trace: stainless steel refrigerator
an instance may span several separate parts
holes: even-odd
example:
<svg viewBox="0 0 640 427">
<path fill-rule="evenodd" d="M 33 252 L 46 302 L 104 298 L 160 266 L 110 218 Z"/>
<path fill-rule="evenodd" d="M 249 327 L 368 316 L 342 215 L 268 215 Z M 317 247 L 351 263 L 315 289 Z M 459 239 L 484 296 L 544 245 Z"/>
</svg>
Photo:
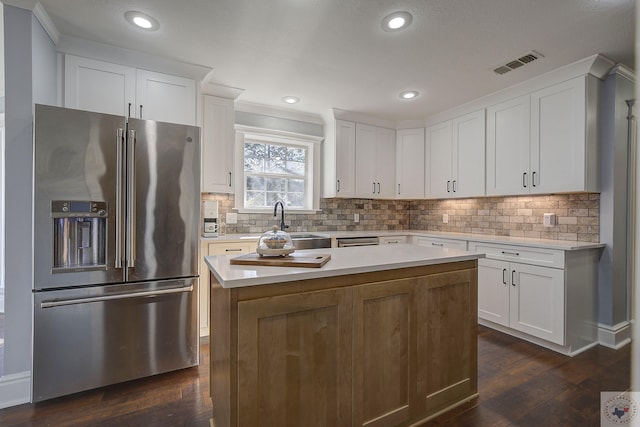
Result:
<svg viewBox="0 0 640 427">
<path fill-rule="evenodd" d="M 33 343 L 32 398 L 34 402 L 106 385 L 196 365 L 199 357 L 197 312 L 199 211 L 200 201 L 200 153 L 199 128 L 42 105 L 35 105 L 33 216 L 34 220 Z"/>
</svg>

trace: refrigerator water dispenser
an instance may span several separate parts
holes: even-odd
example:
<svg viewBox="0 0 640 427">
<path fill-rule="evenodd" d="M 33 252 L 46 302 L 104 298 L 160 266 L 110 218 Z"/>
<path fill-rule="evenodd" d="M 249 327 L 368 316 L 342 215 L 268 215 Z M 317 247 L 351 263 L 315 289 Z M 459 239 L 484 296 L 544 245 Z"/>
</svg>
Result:
<svg viewBox="0 0 640 427">
<path fill-rule="evenodd" d="M 51 205 L 51 215 L 53 222 L 53 260 L 52 273 L 60 273 L 74 271 L 82 271 L 102 269 L 106 269 L 106 229 L 108 213 L 106 202 L 88 201 L 53 201 Z"/>
</svg>

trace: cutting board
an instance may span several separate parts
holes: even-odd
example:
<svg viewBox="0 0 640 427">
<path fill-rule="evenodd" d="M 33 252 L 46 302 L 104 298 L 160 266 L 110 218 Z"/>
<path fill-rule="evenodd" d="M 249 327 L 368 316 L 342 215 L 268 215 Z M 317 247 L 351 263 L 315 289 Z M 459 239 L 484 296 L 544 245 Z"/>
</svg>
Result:
<svg viewBox="0 0 640 427">
<path fill-rule="evenodd" d="M 286 256 L 278 257 L 260 257 L 260 255 L 256 253 L 251 253 L 239 256 L 231 259 L 229 264 L 236 265 L 252 265 L 267 266 L 290 267 L 298 267 L 317 268 L 321 267 L 329 261 L 332 255 L 328 254 L 313 254 L 295 253 L 295 252 Z"/>
</svg>

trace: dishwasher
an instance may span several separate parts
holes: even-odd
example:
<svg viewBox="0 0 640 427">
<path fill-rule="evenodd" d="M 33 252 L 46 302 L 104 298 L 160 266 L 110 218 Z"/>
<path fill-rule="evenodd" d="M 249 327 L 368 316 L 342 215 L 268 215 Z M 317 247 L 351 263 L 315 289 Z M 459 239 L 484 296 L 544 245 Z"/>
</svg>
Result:
<svg viewBox="0 0 640 427">
<path fill-rule="evenodd" d="M 338 247 L 345 247 L 366 246 L 379 245 L 378 237 L 358 237 L 338 238 L 336 239 Z"/>
</svg>

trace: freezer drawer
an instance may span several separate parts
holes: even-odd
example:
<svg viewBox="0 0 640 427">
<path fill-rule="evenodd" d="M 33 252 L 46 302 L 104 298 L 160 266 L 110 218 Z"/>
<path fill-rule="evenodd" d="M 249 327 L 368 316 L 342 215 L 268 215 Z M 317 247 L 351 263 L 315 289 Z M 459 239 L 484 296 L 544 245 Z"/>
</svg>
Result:
<svg viewBox="0 0 640 427">
<path fill-rule="evenodd" d="M 197 310 L 198 278 L 114 285 L 34 293 L 33 374 L 33 402 L 129 380 L 197 365 L 199 355 Z"/>
</svg>

